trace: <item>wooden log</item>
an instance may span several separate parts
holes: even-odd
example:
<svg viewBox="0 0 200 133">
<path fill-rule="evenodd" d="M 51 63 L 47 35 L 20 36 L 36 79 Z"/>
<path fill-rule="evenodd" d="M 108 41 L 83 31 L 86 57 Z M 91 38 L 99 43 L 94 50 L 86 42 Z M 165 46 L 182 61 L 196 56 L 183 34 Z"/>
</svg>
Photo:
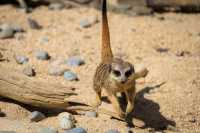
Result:
<svg viewBox="0 0 200 133">
<path fill-rule="evenodd" d="M 33 78 L 29 77 L 26 76 L 16 71 L 0 66 L 0 95 L 20 102 L 23 103 L 44 108 L 57 108 L 64 109 L 69 106 L 69 102 L 65 100 L 71 96 L 75 96 L 77 95 L 73 87 L 59 85 L 54 83 L 54 84 L 37 80 Z"/>
</svg>

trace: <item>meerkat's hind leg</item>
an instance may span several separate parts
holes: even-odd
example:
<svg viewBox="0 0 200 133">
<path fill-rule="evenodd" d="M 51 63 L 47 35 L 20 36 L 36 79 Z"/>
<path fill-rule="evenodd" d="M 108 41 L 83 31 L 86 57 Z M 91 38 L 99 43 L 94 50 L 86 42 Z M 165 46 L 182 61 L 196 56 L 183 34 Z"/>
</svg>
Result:
<svg viewBox="0 0 200 133">
<path fill-rule="evenodd" d="M 95 96 L 95 102 L 93 104 L 94 107 L 97 107 L 101 105 L 101 87 L 99 86 L 94 86 Z"/>
</svg>

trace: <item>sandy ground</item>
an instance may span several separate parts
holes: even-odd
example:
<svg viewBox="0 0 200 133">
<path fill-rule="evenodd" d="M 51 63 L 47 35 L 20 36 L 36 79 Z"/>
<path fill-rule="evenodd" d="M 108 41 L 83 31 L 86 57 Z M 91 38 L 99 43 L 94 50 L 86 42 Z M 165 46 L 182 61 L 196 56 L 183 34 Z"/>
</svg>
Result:
<svg viewBox="0 0 200 133">
<path fill-rule="evenodd" d="M 142 119 L 146 122 L 148 128 L 142 129 L 133 128 L 132 130 L 137 133 L 155 132 L 151 130 L 162 130 L 171 125 L 175 126 L 177 131 L 167 130 L 163 132 L 200 133 L 200 63 L 200 28 L 199 24 L 200 14 L 178 14 L 174 13 L 156 14 L 153 16 L 132 16 L 127 14 L 110 12 L 108 13 L 110 27 L 112 47 L 115 55 L 120 55 L 124 59 L 128 60 L 134 64 L 142 64 L 148 68 L 150 72 L 146 79 L 146 83 L 137 85 L 138 97 L 136 101 L 135 117 Z M 29 64 L 35 67 L 37 75 L 33 78 L 40 80 L 46 80 L 49 82 L 59 82 L 60 84 L 74 86 L 81 92 L 83 98 L 86 102 L 90 102 L 93 98 L 92 83 L 92 78 L 94 71 L 100 60 L 100 32 L 101 24 L 99 23 L 85 29 L 80 27 L 79 22 L 82 19 L 97 16 L 100 18 L 100 14 L 97 10 L 90 8 L 77 8 L 67 9 L 60 11 L 50 11 L 44 6 L 36 8 L 31 14 L 25 14 L 21 11 L 9 5 L 0 6 L 0 23 L 15 23 L 20 25 L 25 29 L 26 33 L 20 33 L 25 37 L 21 40 L 11 39 L 0 40 L 0 50 L 4 56 L 8 58 L 11 62 L 1 62 L 2 65 L 21 71 L 25 65 L 18 65 L 13 58 L 13 54 L 20 54 L 25 55 L 30 58 Z M 37 123 L 29 123 L 26 118 L 30 112 L 22 107 L 18 105 L 13 104 L 2 101 L 0 107 L 7 117 L 0 117 L 0 130 L 14 130 L 20 133 L 35 133 L 38 126 L 50 126 L 59 128 L 56 115 L 47 118 Z M 39 49 L 46 50 L 54 58 L 62 57 L 66 59 L 71 55 L 77 54 L 84 58 L 86 64 L 77 68 L 69 68 L 78 74 L 80 81 L 76 82 L 65 81 L 62 77 L 54 77 L 48 75 L 48 71 L 49 61 L 38 61 L 35 57 L 34 52 Z M 97 118 L 90 118 L 83 116 L 76 116 L 77 123 L 77 127 L 81 126 L 88 130 L 88 133 L 102 133 L 109 129 L 117 129 L 123 133 L 126 133 L 127 128 L 124 123 L 117 120 L 110 119 L 108 116 L 101 115 Z M 43 30 L 34 30 L 29 27 L 27 21 L 28 16 L 34 19 L 43 26 Z M 187 51 L 191 53 L 181 57 L 176 55 L 180 51 Z M 158 48 L 166 48 L 170 51 L 160 53 L 155 50 Z M 46 43 L 41 43 L 42 37 L 47 37 L 50 41 Z M 160 20 L 159 17 L 164 17 L 164 20 Z"/>
</svg>

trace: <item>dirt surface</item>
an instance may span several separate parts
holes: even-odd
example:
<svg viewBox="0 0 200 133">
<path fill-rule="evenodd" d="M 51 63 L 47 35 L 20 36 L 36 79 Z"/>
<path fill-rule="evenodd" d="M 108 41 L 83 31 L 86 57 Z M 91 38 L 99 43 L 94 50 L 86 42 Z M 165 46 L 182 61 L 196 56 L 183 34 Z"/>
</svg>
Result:
<svg viewBox="0 0 200 133">
<path fill-rule="evenodd" d="M 131 128 L 134 132 L 139 133 L 154 132 L 154 130 L 162 130 L 165 132 L 200 133 L 200 45 L 200 28 L 199 24 L 200 14 L 178 14 L 174 13 L 156 14 L 152 16 L 133 16 L 121 13 L 110 12 L 108 13 L 110 27 L 112 48 L 115 55 L 121 56 L 123 59 L 128 60 L 134 64 L 142 64 L 148 68 L 150 72 L 146 79 L 144 84 L 137 84 L 137 93 L 138 91 L 134 116 L 144 121 L 147 125 L 145 129 Z M 51 82 L 55 81 L 67 86 L 73 86 L 80 91 L 85 102 L 90 103 L 94 98 L 92 87 L 92 78 L 96 67 L 100 61 L 100 32 L 101 24 L 97 23 L 88 28 L 81 28 L 79 24 L 81 19 L 97 16 L 100 18 L 100 13 L 95 9 L 83 7 L 79 8 L 66 9 L 59 11 L 49 11 L 48 7 L 42 6 L 37 8 L 31 13 L 27 14 L 9 5 L 0 6 L 0 23 L 15 23 L 21 26 L 25 29 L 25 33 L 19 33 L 23 38 L 19 40 L 15 38 L 0 40 L 0 50 L 4 57 L 8 58 L 9 62 L 0 62 L 1 65 L 22 71 L 25 65 L 18 65 L 13 57 L 15 54 L 26 55 L 30 59 L 28 64 L 34 66 L 36 73 L 36 79 Z M 5 117 L 0 118 L 0 130 L 13 130 L 19 133 L 29 133 L 35 132 L 37 126 L 45 126 L 59 128 L 58 124 L 56 114 L 48 117 L 40 122 L 31 124 L 27 120 L 27 116 L 30 112 L 24 108 L 1 101 L 0 106 L 1 110 L 6 114 Z M 79 55 L 84 58 L 86 64 L 82 66 L 70 69 L 78 74 L 80 80 L 76 82 L 65 81 L 63 77 L 48 76 L 49 61 L 43 61 L 37 60 L 34 54 L 36 50 L 47 50 L 52 58 L 62 58 L 66 59 L 72 55 Z M 75 116 L 77 121 L 76 125 L 87 129 L 89 133 L 102 133 L 109 129 L 117 129 L 123 133 L 126 133 L 127 129 L 126 124 L 120 121 L 112 119 L 105 115 L 101 115 L 96 118 L 89 118 L 85 116 Z M 30 28 L 27 22 L 28 17 L 35 19 L 44 28 L 40 30 L 34 30 Z M 45 43 L 40 42 L 43 37 L 50 39 Z M 184 56 L 176 56 L 184 51 L 189 54 L 184 54 Z M 112 106 L 106 105 L 109 109 Z M 61 133 L 64 131 L 58 129 Z M 17 127 L 15 123 L 19 123 Z"/>
</svg>

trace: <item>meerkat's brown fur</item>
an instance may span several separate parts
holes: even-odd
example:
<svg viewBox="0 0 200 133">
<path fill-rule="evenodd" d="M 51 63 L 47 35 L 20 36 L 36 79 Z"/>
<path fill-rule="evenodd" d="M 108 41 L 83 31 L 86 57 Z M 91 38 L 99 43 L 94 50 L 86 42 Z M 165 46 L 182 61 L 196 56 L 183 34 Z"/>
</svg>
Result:
<svg viewBox="0 0 200 133">
<path fill-rule="evenodd" d="M 99 66 L 97 67 L 96 72 L 94 76 L 93 83 L 93 88 L 96 93 L 96 96 L 95 107 L 98 107 L 101 103 L 101 92 L 103 87 L 106 91 L 108 95 L 108 97 L 117 113 L 122 118 L 124 118 L 124 116 L 132 111 L 134 107 L 134 100 L 136 91 L 135 90 L 135 81 L 137 78 L 144 77 L 146 76 L 147 72 L 146 70 L 142 71 L 138 73 L 135 73 L 133 65 L 130 63 L 118 58 L 114 58 L 112 52 L 110 42 L 109 25 L 108 27 L 107 13 L 106 0 L 102 0 L 102 39 L 101 62 Z M 122 111 L 121 107 L 116 94 L 119 92 L 124 93 L 125 93 L 127 101 L 127 105 L 126 112 Z"/>
</svg>

